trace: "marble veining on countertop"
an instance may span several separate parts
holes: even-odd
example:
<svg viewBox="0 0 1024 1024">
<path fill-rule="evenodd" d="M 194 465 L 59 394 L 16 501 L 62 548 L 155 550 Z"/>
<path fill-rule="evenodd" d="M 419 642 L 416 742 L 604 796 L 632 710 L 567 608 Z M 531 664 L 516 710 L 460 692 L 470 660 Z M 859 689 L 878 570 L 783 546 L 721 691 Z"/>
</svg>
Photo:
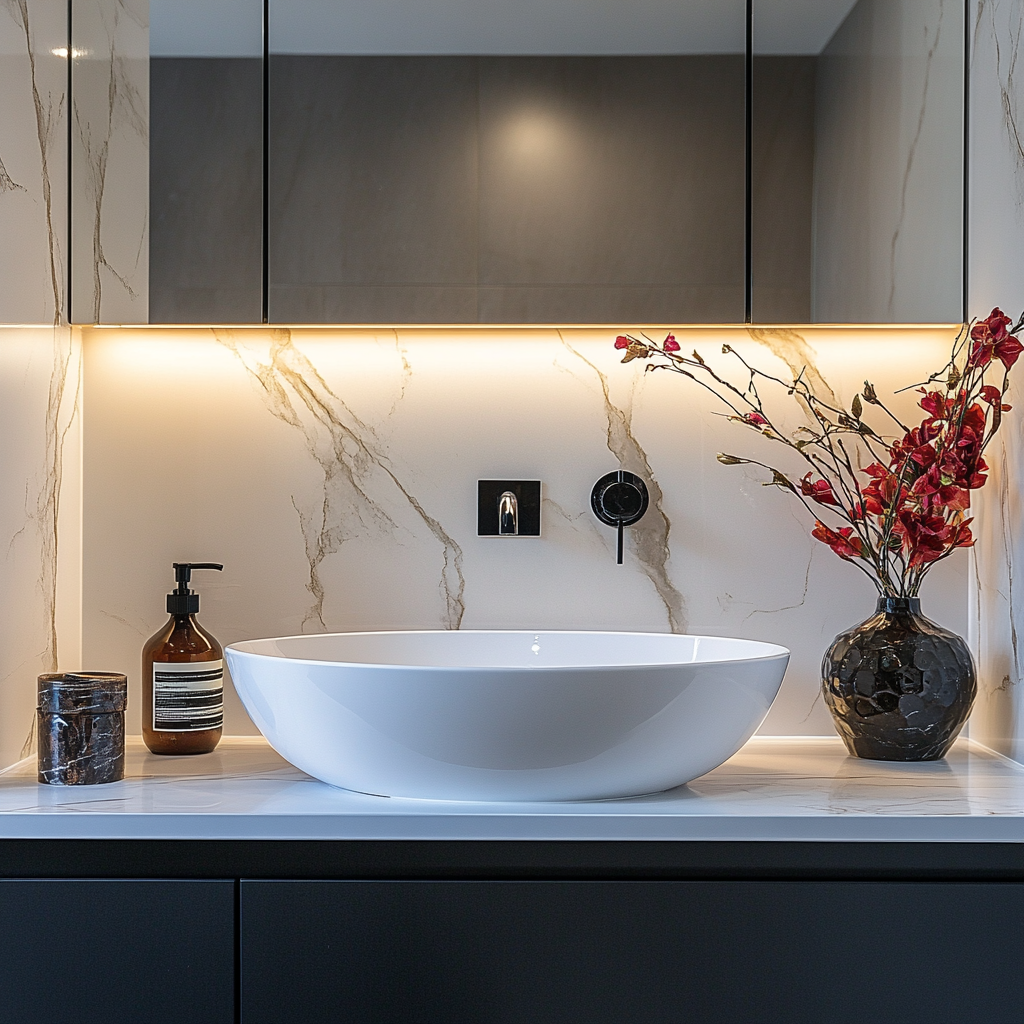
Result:
<svg viewBox="0 0 1024 1024">
<path fill-rule="evenodd" d="M 377 797 L 333 788 L 309 777 L 280 758 L 262 738 L 227 737 L 213 754 L 190 757 L 161 757 L 149 753 L 136 737 L 129 738 L 125 780 L 101 786 L 53 787 L 36 783 L 34 757 L 0 772 L 0 838 L 394 839 L 495 840 L 787 840 L 1024 842 L 1024 767 L 971 740 L 960 740 L 945 761 L 913 764 L 871 762 L 848 757 L 838 737 L 755 737 L 723 766 L 682 788 L 633 799 L 570 803 L 470 803 Z"/>
</svg>

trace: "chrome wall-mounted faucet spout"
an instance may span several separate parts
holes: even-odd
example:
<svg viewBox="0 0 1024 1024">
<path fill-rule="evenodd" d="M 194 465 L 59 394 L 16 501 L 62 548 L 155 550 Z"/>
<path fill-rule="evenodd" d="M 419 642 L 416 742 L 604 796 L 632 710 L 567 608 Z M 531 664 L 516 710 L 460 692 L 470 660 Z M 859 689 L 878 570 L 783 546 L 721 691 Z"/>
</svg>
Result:
<svg viewBox="0 0 1024 1024">
<path fill-rule="evenodd" d="M 524 538 L 539 537 L 541 533 L 541 481 L 536 481 L 488 479 L 478 481 L 477 507 L 478 515 L 478 537 L 509 537 Z"/>
<path fill-rule="evenodd" d="M 505 490 L 500 496 L 498 503 L 498 536 L 518 536 L 519 528 L 518 499 L 512 491 Z"/>
</svg>

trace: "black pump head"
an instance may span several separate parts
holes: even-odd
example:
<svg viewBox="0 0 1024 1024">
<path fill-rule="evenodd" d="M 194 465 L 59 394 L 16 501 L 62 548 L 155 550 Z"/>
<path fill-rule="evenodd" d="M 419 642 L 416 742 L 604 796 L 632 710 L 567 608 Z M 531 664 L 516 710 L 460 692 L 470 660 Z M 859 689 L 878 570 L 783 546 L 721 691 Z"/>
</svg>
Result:
<svg viewBox="0 0 1024 1024">
<path fill-rule="evenodd" d="M 209 569 L 223 571 L 223 565 L 219 563 L 173 563 L 177 585 L 174 592 L 167 595 L 167 610 L 169 614 L 178 615 L 194 614 L 199 612 L 199 595 L 188 588 L 190 580 L 192 571 L 196 569 Z"/>
</svg>

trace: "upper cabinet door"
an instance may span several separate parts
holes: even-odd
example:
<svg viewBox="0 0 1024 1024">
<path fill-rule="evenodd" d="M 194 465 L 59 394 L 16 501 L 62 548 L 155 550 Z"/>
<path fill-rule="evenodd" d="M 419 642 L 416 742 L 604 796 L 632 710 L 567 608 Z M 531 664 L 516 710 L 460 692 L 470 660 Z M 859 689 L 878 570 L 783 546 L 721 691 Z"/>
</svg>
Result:
<svg viewBox="0 0 1024 1024">
<path fill-rule="evenodd" d="M 737 323 L 745 313 L 745 0 L 637 0 L 629 4 L 597 0 L 338 0 L 270 0 L 268 88 L 268 312 L 271 323 L 518 324 Z"/>
<path fill-rule="evenodd" d="M 965 3 L 956 0 L 753 0 L 752 71 L 751 224 L 752 320 L 761 323 L 904 323 L 959 322 L 964 315 L 964 177 Z"/>
<path fill-rule="evenodd" d="M 259 323 L 263 305 L 263 0 L 72 0 L 71 319 L 77 323 Z"/>
</svg>

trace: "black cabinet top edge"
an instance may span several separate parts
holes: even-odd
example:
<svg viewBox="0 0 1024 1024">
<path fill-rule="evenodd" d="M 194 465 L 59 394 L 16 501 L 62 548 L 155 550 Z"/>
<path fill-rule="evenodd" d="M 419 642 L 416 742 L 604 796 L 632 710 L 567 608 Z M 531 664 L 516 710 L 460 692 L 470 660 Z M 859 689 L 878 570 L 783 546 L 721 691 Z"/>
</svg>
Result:
<svg viewBox="0 0 1024 1024">
<path fill-rule="evenodd" d="M 0 878 L 224 878 L 547 880 L 680 880 L 769 879 L 794 880 L 883 879 L 1024 881 L 1024 843 L 793 842 L 461 841 L 445 841 L 19 840 L 0 840 Z"/>
</svg>

